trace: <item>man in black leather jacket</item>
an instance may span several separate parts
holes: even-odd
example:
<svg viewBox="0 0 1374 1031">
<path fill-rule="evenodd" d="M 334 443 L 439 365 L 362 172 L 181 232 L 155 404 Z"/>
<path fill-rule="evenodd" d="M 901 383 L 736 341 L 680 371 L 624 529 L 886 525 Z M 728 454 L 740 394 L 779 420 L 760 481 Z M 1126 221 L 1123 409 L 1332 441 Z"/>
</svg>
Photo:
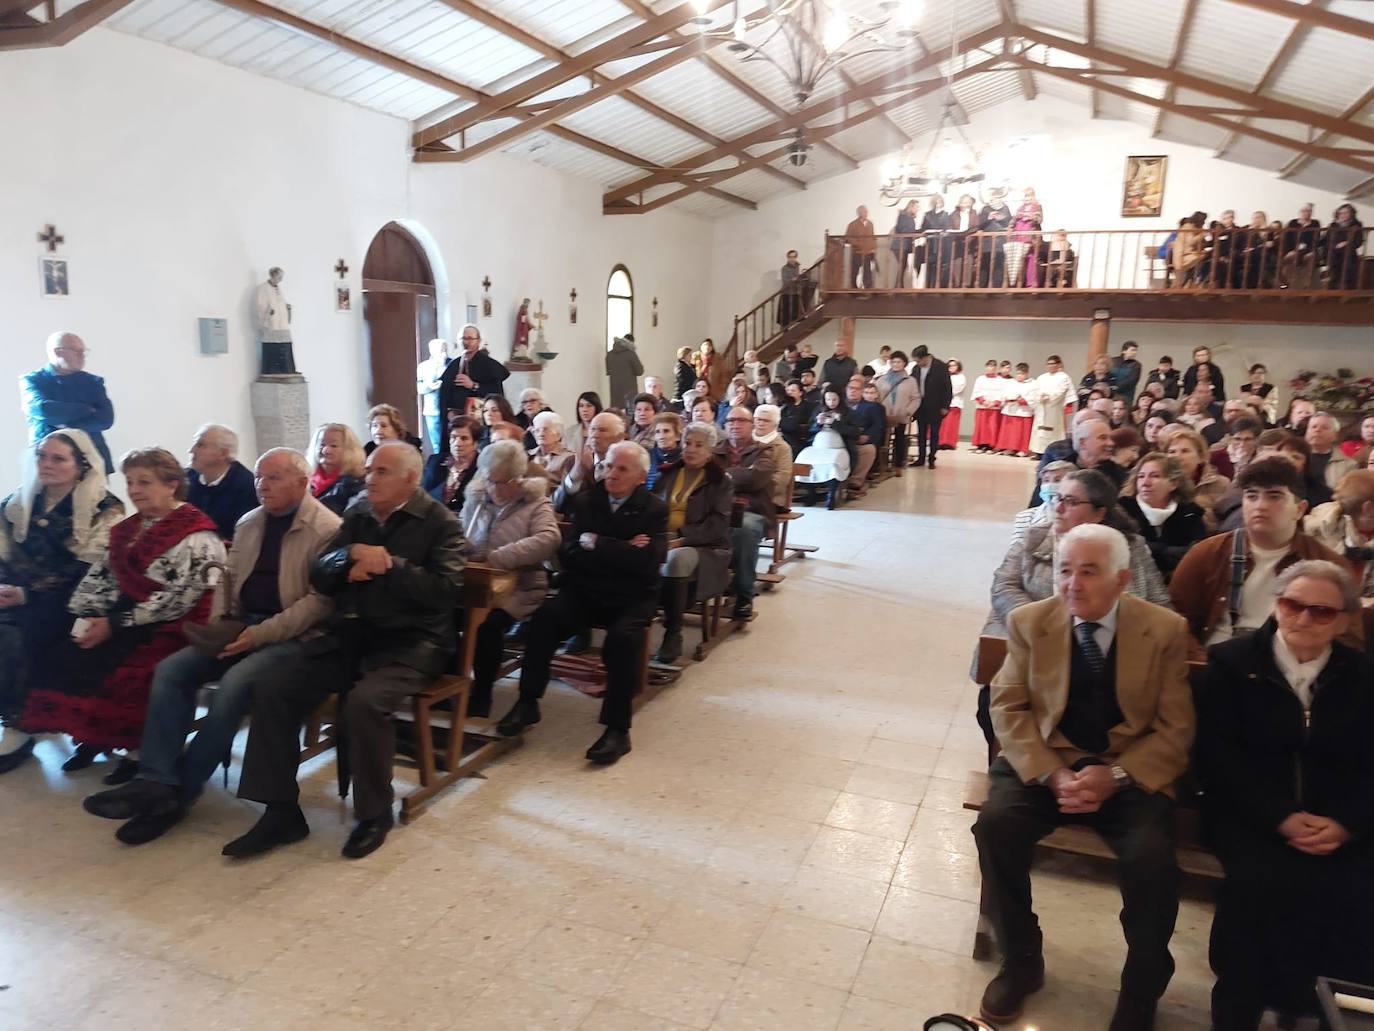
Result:
<svg viewBox="0 0 1374 1031">
<path fill-rule="evenodd" d="M 541 720 L 539 704 L 550 677 L 550 666 L 556 647 L 571 632 L 590 623 L 605 627 L 606 635 L 601 654 L 607 672 L 600 721 L 607 729 L 585 754 L 590 762 L 610 765 L 629 752 L 632 703 L 640 672 L 639 655 L 644 635 L 657 610 L 661 567 L 667 552 L 668 505 L 647 490 L 648 454 L 641 446 L 623 440 L 611 445 L 606 454 L 604 477 L 572 498 L 572 526 L 559 553 L 562 575 L 558 593 L 543 603 L 532 617 L 521 669 L 519 699 L 497 726 L 501 734 L 514 737 Z"/>
<path fill-rule="evenodd" d="M 360 858 L 381 846 L 393 824 L 391 779 L 395 752 L 394 711 L 448 668 L 456 646 L 455 611 L 464 574 L 463 537 L 457 518 L 420 488 L 421 456 L 406 442 L 382 443 L 367 460 L 366 495 L 347 510 L 338 533 L 316 560 L 311 573 L 312 586 L 335 602 L 329 633 L 309 647 L 303 661 L 283 668 L 275 683 L 262 686 L 256 693 L 238 796 L 267 804 L 267 811 L 250 832 L 225 846 L 224 855 L 246 857 L 305 838 L 309 829 L 299 807 L 296 774 L 301 724 L 333 692 L 341 692 L 342 731 L 339 760 L 351 772 L 357 824 L 342 852 L 346 858 Z"/>
</svg>

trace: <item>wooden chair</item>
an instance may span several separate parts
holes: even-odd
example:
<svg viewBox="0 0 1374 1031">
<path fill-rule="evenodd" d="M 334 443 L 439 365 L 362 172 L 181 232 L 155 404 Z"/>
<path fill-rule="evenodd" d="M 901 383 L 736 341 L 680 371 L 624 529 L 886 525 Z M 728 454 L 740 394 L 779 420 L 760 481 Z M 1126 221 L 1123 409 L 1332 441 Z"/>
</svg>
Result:
<svg viewBox="0 0 1374 1031">
<path fill-rule="evenodd" d="M 1189 803 L 1194 799 L 1190 791 L 1182 791 L 1174 815 L 1176 848 L 1180 870 L 1211 880 L 1219 880 L 1224 876 L 1220 863 L 1202 842 L 1200 811 Z M 1064 826 L 1057 829 L 1037 844 L 1042 849 L 1115 861 L 1115 855 L 1096 832 L 1085 826 Z M 984 635 L 979 638 L 975 677 L 979 685 L 990 684 L 1005 661 L 1007 646 L 1006 638 Z M 984 883 L 980 890 L 979 915 L 972 951 L 973 958 L 980 960 L 992 958 L 996 952 L 990 916 L 991 900 Z M 966 777 L 964 809 L 980 812 L 986 802 L 990 784 L 987 771 L 970 771 Z M 1190 679 L 1196 691 L 1205 675 L 1205 663 L 1189 663 Z M 990 747 L 989 762 L 1001 751 L 995 740 Z"/>
<path fill-rule="evenodd" d="M 882 482 L 899 474 L 892 463 L 891 451 L 894 435 L 894 425 L 889 421 L 885 427 L 884 438 L 878 449 L 873 472 L 869 476 L 874 483 Z"/>
<path fill-rule="evenodd" d="M 772 536 L 773 554 L 766 574 L 761 574 L 758 579 L 767 589 L 786 578 L 778 574 L 778 570 L 788 562 L 805 558 L 807 554 L 817 552 L 818 546 L 788 543 L 788 524 L 803 517 L 805 513 L 797 511 L 794 506 L 795 481 L 798 476 L 808 475 L 812 470 L 809 464 L 793 463 L 793 477 L 788 482 L 784 508 L 777 513 L 777 524 Z"/>
</svg>

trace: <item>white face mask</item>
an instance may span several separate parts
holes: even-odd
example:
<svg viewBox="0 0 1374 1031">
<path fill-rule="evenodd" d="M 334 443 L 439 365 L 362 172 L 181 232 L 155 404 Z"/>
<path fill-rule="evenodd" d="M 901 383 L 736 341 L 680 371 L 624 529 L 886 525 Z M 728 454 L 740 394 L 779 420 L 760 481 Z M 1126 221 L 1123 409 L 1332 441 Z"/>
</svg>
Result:
<svg viewBox="0 0 1374 1031">
<path fill-rule="evenodd" d="M 1055 504 L 1060 494 L 1060 486 L 1058 482 L 1051 483 L 1042 483 L 1039 488 L 1039 494 L 1043 502 L 1051 505 Z"/>
</svg>

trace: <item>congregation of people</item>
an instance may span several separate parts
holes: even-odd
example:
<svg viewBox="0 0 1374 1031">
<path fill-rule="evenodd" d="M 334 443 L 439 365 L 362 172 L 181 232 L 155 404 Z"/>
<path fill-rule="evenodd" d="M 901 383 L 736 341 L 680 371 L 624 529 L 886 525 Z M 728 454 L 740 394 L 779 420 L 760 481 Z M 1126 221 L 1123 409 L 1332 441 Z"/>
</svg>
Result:
<svg viewBox="0 0 1374 1031">
<path fill-rule="evenodd" d="M 887 236 L 880 238 L 866 206 L 860 205 L 841 238 L 849 256 L 840 278 L 845 289 L 974 288 L 1071 288 L 1084 285 L 1078 277 L 1080 259 L 1068 230 L 1044 230 L 1045 214 L 1033 188 L 1026 187 L 1017 206 L 1009 205 L 1005 190 L 993 189 L 980 207 L 972 193 L 959 196 L 947 210 L 945 196 L 932 195 L 924 212 L 920 201 L 912 198 L 899 210 Z M 1347 290 L 1359 288 L 1366 233 L 1353 203 L 1340 204 L 1326 225 L 1317 220 L 1310 202 L 1286 223 L 1255 210 L 1246 225 L 1238 224 L 1235 211 L 1227 208 L 1215 220 L 1198 210 L 1179 220 L 1177 228 L 1151 247 L 1167 288 Z M 808 270 L 802 270 L 796 251 L 789 251 L 780 272 L 781 294 L 778 321 L 785 328 L 809 310 L 815 287 Z M 1075 233 L 1081 248 L 1094 249 L 1089 237 Z"/>
<path fill-rule="evenodd" d="M 1134 342 L 1113 359 L 1098 359 L 1076 387 L 1055 356 L 1035 382 L 1023 364 L 1010 379 L 993 359 L 974 386 L 974 450 L 1038 456 L 1036 495 L 1013 522 L 1009 549 L 994 575 L 984 638 L 1005 640 L 1006 660 L 979 692 L 978 719 L 989 745 L 988 796 L 973 827 L 991 922 L 1004 959 L 981 999 L 983 1017 L 1000 1024 L 1018 1018 L 1045 981 L 1044 938 L 1031 901 L 1031 856 L 1035 844 L 1065 824 L 1091 827 L 1116 856 L 1127 950 L 1111 1031 L 1156 1027 L 1157 1006 L 1175 969 L 1169 947 L 1180 905 L 1175 810 L 1200 809 L 1203 840 L 1223 870 L 1210 938 L 1213 1031 L 1254 1031 L 1268 1009 L 1287 1027 L 1318 1014 L 1317 976 L 1374 983 L 1374 762 L 1359 735 L 1374 710 L 1374 415 L 1351 422 L 1295 396 L 1282 414 L 1262 364 L 1231 398 L 1209 348 L 1198 347 L 1183 370 L 1164 355 L 1145 376 Z M 1041 397 L 1030 446 L 999 446 L 1001 426 Z"/>
</svg>

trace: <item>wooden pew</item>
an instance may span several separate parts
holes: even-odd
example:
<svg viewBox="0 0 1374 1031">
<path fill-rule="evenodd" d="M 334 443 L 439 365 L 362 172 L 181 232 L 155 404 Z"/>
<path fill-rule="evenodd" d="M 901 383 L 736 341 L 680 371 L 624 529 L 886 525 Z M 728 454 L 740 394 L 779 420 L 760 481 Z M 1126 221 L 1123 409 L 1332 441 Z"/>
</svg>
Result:
<svg viewBox="0 0 1374 1031">
<path fill-rule="evenodd" d="M 396 719 L 412 723 L 420 786 L 402 798 L 400 820 L 408 823 L 433 796 L 462 777 L 472 775 L 504 753 L 521 744 L 521 738 L 501 738 L 490 719 L 466 719 L 476 631 L 504 593 L 514 588 L 518 574 L 477 563 L 466 565 L 461 596 L 465 616 L 460 634 L 457 673 L 442 676 L 412 698 L 410 711 L 396 713 Z M 306 721 L 301 761 L 318 756 L 336 746 L 337 699 L 332 696 Z M 442 769 L 436 759 L 436 728 L 445 734 Z M 436 708 L 445 702 L 451 706 L 436 720 Z M 462 727 L 462 733 L 451 733 L 453 727 Z"/>
<path fill-rule="evenodd" d="M 766 591 L 786 578 L 777 571 L 789 561 L 804 559 L 807 554 L 817 552 L 818 546 L 788 543 L 788 527 L 790 523 L 803 517 L 805 513 L 796 510 L 794 503 L 795 477 L 810 474 L 811 466 L 807 464 L 793 463 L 793 476 L 788 482 L 784 506 L 777 514 L 777 525 L 772 536 L 773 554 L 766 573 L 758 575 L 758 580 Z"/>
<path fill-rule="evenodd" d="M 1220 863 L 1203 843 L 1199 810 L 1189 805 L 1187 799 L 1181 799 L 1174 812 L 1176 850 L 1180 869 L 1186 873 L 1213 880 L 1220 880 L 1224 876 Z M 1090 828 L 1082 826 L 1064 826 L 1057 829 L 1038 843 L 1041 849 L 1114 861 L 1115 856 L 1100 836 Z M 976 667 L 976 680 L 980 685 L 989 684 L 1001 667 L 1006 657 L 1007 643 L 1005 637 L 980 636 Z M 973 958 L 980 960 L 992 958 L 996 953 L 990 915 L 991 901 L 984 883 L 980 889 L 979 914 L 972 952 Z M 988 772 L 974 770 L 967 774 L 963 808 L 975 812 L 983 809 L 989 790 Z M 1205 664 L 1190 663 L 1190 677 L 1196 689 L 1205 673 Z M 1001 750 L 994 745 L 993 754 Z"/>
</svg>

